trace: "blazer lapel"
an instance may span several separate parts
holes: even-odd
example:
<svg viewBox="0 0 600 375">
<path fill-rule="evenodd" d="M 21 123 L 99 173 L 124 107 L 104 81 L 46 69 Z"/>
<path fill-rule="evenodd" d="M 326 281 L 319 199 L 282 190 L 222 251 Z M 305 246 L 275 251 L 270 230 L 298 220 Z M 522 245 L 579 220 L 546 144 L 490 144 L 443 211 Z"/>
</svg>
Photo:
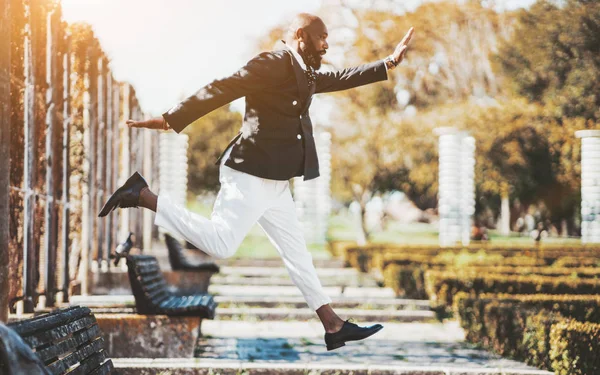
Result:
<svg viewBox="0 0 600 375">
<path fill-rule="evenodd" d="M 295 74 L 298 87 L 299 95 L 302 105 L 303 109 L 302 113 L 304 112 L 306 105 L 309 101 L 310 96 L 314 93 L 316 84 L 314 84 L 309 88 L 307 79 L 306 78 L 305 72 L 300 65 L 293 54 L 288 50 L 285 51 L 291 56 L 291 60 L 293 68 Z"/>
</svg>

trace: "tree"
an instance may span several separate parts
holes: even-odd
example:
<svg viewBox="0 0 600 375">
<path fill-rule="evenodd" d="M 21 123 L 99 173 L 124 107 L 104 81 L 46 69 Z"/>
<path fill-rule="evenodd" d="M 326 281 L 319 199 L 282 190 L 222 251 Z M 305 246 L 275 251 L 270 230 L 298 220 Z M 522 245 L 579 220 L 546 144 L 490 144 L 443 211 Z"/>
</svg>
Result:
<svg viewBox="0 0 600 375">
<path fill-rule="evenodd" d="M 220 155 L 225 149 L 231 139 L 237 132 L 242 122 L 242 116 L 239 112 L 231 111 L 229 107 L 223 107 L 197 120 L 188 127 L 184 132 L 190 136 L 190 141 L 188 154 L 189 164 L 189 180 L 188 187 L 191 192 L 198 194 L 204 191 L 209 191 L 216 192 L 219 187 L 219 167 L 215 162 Z"/>
<path fill-rule="evenodd" d="M 504 71 L 510 78 L 513 89 L 530 100 L 544 105 L 548 110 L 550 115 L 558 119 L 565 117 L 581 117 L 596 121 L 600 120 L 600 3 L 596 1 L 567 0 L 562 7 L 548 0 L 539 0 L 528 11 L 522 10 L 518 15 L 512 38 L 501 45 L 497 60 Z"/>
</svg>

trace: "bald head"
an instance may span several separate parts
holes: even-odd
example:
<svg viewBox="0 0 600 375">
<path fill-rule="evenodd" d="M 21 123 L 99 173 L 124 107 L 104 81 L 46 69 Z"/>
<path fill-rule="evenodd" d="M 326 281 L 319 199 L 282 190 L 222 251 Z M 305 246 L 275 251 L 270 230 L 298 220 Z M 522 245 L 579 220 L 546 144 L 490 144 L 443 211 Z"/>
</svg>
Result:
<svg viewBox="0 0 600 375">
<path fill-rule="evenodd" d="M 290 25 L 286 38 L 286 42 L 290 48 L 295 49 L 301 56 L 306 64 L 312 67 L 316 70 L 320 69 L 322 57 L 326 52 L 329 47 L 326 40 L 328 36 L 328 31 L 326 26 L 322 20 L 317 16 L 306 13 L 299 13 L 293 20 Z"/>
<path fill-rule="evenodd" d="M 299 38 L 298 32 L 300 29 L 305 30 L 311 30 L 318 27 L 322 29 L 326 29 L 324 22 L 317 16 L 307 13 L 300 13 L 293 19 L 288 29 L 287 37 L 288 41 L 294 40 Z"/>
</svg>

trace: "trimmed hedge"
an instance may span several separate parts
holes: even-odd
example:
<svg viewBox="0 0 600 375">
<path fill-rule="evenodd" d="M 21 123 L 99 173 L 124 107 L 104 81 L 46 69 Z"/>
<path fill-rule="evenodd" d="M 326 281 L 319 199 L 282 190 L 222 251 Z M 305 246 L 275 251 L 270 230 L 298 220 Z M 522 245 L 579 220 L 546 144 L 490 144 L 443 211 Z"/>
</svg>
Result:
<svg viewBox="0 0 600 375">
<path fill-rule="evenodd" d="M 587 322 L 571 321 L 564 321 L 552 326 L 550 336 L 550 341 L 551 347 L 550 356 L 552 363 L 552 367 L 557 375 L 588 375 L 600 373 L 600 324 Z"/>
<path fill-rule="evenodd" d="M 425 273 L 425 286 L 433 308 L 449 309 L 453 303 L 453 297 L 459 292 L 467 292 L 474 296 L 486 293 L 532 294 L 574 294 L 587 295 L 600 294 L 600 279 L 576 279 L 568 277 L 528 276 L 493 274 L 481 275 L 462 275 L 455 272 L 430 270 Z"/>
<path fill-rule="evenodd" d="M 557 259 L 551 266 L 559 268 L 578 267 L 600 267 L 600 259 L 596 257 L 580 257 L 568 256 L 564 256 Z"/>
<path fill-rule="evenodd" d="M 569 319 L 588 320 L 595 322 L 600 322 L 600 296 L 568 295 L 483 295 L 475 298 L 463 292 L 456 296 L 455 310 L 461 325 L 465 330 L 467 340 L 480 345 L 501 355 L 524 361 L 531 365 L 548 369 L 552 368 L 550 332 L 553 324 Z"/>
<path fill-rule="evenodd" d="M 360 270 L 365 273 L 374 269 L 383 270 L 390 264 L 395 264 L 398 257 L 411 256 L 419 256 L 432 258 L 439 257 L 446 259 L 451 259 L 457 256 L 464 258 L 485 256 L 494 258 L 529 257 L 536 259 L 537 265 L 555 265 L 559 267 L 583 267 L 600 266 L 600 247 L 562 247 L 555 245 L 551 246 L 533 247 L 472 246 L 468 247 L 442 248 L 438 246 L 404 246 L 381 244 L 372 244 L 365 246 L 345 246 L 342 251 L 346 265 Z"/>
<path fill-rule="evenodd" d="M 528 263 L 532 258 L 506 258 L 496 261 L 497 266 L 485 265 L 476 265 L 463 268 L 436 258 L 430 259 L 419 255 L 411 256 L 395 257 L 397 262 L 385 268 L 383 274 L 385 285 L 392 287 L 397 295 L 407 298 L 422 299 L 427 299 L 428 295 L 425 286 L 424 275 L 427 270 L 444 270 L 462 275 L 467 274 L 489 274 L 524 275 L 536 275 L 557 277 L 561 276 L 574 278 L 600 278 L 600 268 L 556 268 L 552 267 L 519 265 L 515 267 L 514 263 Z"/>
<path fill-rule="evenodd" d="M 466 331 L 466 336 L 469 341 L 476 343 L 482 342 L 487 334 L 484 318 L 485 309 L 488 305 L 497 304 L 510 305 L 512 309 L 516 308 L 535 311 L 545 311 L 559 314 L 563 316 L 575 319 L 596 322 L 600 323 L 600 295 L 551 295 L 547 294 L 525 295 L 497 294 L 483 294 L 475 297 L 465 292 L 460 292 L 455 298 L 454 310 L 462 326 Z"/>
<path fill-rule="evenodd" d="M 357 244 L 356 241 L 338 240 L 329 240 L 327 248 L 332 256 L 337 257 L 342 257 L 346 253 L 346 249 L 350 247 L 354 247 L 358 245 Z"/>
</svg>

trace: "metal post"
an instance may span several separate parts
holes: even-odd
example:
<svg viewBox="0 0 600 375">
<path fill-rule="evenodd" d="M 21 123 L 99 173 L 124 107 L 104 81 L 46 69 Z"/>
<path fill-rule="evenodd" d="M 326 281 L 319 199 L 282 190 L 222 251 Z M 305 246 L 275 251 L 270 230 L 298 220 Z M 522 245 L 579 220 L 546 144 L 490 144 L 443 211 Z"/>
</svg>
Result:
<svg viewBox="0 0 600 375">
<path fill-rule="evenodd" d="M 149 181 L 153 181 L 154 177 L 152 174 L 154 159 L 154 155 L 152 152 L 152 138 L 153 132 L 146 130 L 142 134 L 144 138 L 143 162 L 143 174 Z M 151 249 L 153 220 L 153 213 L 149 210 L 143 210 L 142 212 L 143 226 L 142 241 L 144 249 Z"/>
<path fill-rule="evenodd" d="M 131 133 L 132 129 L 123 124 L 121 140 L 122 144 L 122 165 L 119 186 L 123 184 L 130 175 L 131 138 Z M 123 122 L 131 117 L 131 102 L 130 98 L 131 92 L 131 88 L 129 84 L 125 83 L 123 86 Z M 130 231 L 130 214 L 131 210 L 121 210 L 120 214 L 121 220 L 120 225 L 119 238 L 125 239 Z"/>
<path fill-rule="evenodd" d="M 10 213 L 9 204 L 10 168 L 10 122 L 11 110 L 10 89 L 11 43 L 10 39 L 11 33 L 10 0 L 0 0 L 0 35 L 4 35 L 0 40 L 0 159 L 4 161 L 0 166 L 0 214 L 3 220 L 0 220 L 0 322 L 8 322 L 9 264 L 9 256 L 8 252 L 10 239 L 9 222 Z"/>
<path fill-rule="evenodd" d="M 111 193 L 117 188 L 119 175 L 119 160 L 120 138 L 120 83 L 116 81 L 113 81 L 113 109 L 114 113 L 113 120 L 114 123 L 113 128 L 113 140 L 112 144 L 113 150 L 112 186 Z M 114 211 L 111 215 L 112 225 L 111 229 L 112 233 L 112 244 L 118 244 L 119 242 L 118 234 L 119 222 L 118 218 L 119 212 Z"/>
<path fill-rule="evenodd" d="M 88 93 L 90 98 L 89 109 L 89 113 L 90 141 L 88 151 L 88 156 L 90 167 L 88 176 L 89 198 L 88 222 L 89 228 L 89 243 L 88 248 L 91 252 L 91 256 L 97 255 L 98 248 L 96 218 L 97 213 L 96 200 L 97 190 L 95 181 L 97 166 L 96 159 L 98 135 L 98 114 L 97 110 L 98 100 L 98 82 L 97 47 L 95 44 L 89 48 L 89 55 L 90 62 L 88 75 L 89 79 Z"/>
<path fill-rule="evenodd" d="M 70 210 L 69 203 L 70 185 L 69 181 L 70 175 L 70 160 L 69 156 L 71 112 L 70 99 L 71 50 L 71 39 L 69 34 L 65 38 L 66 47 L 63 57 L 63 150 L 63 172 L 62 176 L 63 190 L 63 212 L 62 219 L 63 241 L 63 258 L 63 283 L 62 287 L 63 295 L 63 302 L 68 302 L 69 298 L 69 284 L 70 280 L 69 269 L 69 254 L 70 240 L 69 236 L 70 230 L 69 224 Z"/>
<path fill-rule="evenodd" d="M 113 83 L 110 71 L 106 71 L 106 128 L 106 148 L 106 175 L 104 181 L 105 190 L 104 199 L 105 203 L 113 189 L 112 180 L 113 170 L 112 166 L 113 150 L 112 144 L 114 140 L 113 138 L 114 120 L 114 112 L 113 108 L 114 104 L 113 97 Z M 111 263 L 109 260 L 110 253 L 112 245 L 112 229 L 113 215 L 109 215 L 106 219 L 105 232 L 105 238 L 104 240 L 106 252 L 107 267 L 110 268 Z"/>
<path fill-rule="evenodd" d="M 46 80 L 48 87 L 46 93 L 46 124 L 47 128 L 46 135 L 46 185 L 47 197 L 45 211 L 45 255 L 46 265 L 45 280 L 46 306 L 54 306 L 56 255 L 56 243 L 54 235 L 55 221 L 55 199 L 53 167 L 54 161 L 54 136 L 57 119 L 56 114 L 58 98 L 58 93 L 55 87 L 57 75 L 57 60 L 58 52 L 57 48 L 56 12 L 53 11 L 47 14 L 47 29 L 46 70 Z"/>
<path fill-rule="evenodd" d="M 32 25 L 34 24 L 32 14 L 36 9 L 37 4 L 30 4 L 29 19 L 26 29 L 24 52 L 25 74 L 25 96 L 24 100 L 25 112 L 24 120 L 25 124 L 24 167 L 24 187 L 26 191 L 24 202 L 24 246 L 23 269 L 23 307 L 25 313 L 33 312 L 36 286 L 36 278 L 35 259 L 36 255 L 35 246 L 34 199 L 33 192 L 37 178 L 37 170 L 36 165 L 38 153 L 37 148 L 37 128 L 35 118 L 35 79 L 32 46 Z"/>
<path fill-rule="evenodd" d="M 99 269 L 103 264 L 103 255 L 104 227 L 105 219 L 97 216 L 96 212 L 102 207 L 104 195 L 104 157 L 103 153 L 104 149 L 104 141 L 106 124 L 105 117 L 105 87 L 104 80 L 105 76 L 104 69 L 104 60 L 101 56 L 97 62 L 98 69 L 97 80 L 97 116 L 96 155 L 96 172 L 94 175 L 96 190 L 96 195 L 94 215 L 96 222 L 96 236 L 95 241 L 96 251 L 96 259 Z"/>
</svg>

